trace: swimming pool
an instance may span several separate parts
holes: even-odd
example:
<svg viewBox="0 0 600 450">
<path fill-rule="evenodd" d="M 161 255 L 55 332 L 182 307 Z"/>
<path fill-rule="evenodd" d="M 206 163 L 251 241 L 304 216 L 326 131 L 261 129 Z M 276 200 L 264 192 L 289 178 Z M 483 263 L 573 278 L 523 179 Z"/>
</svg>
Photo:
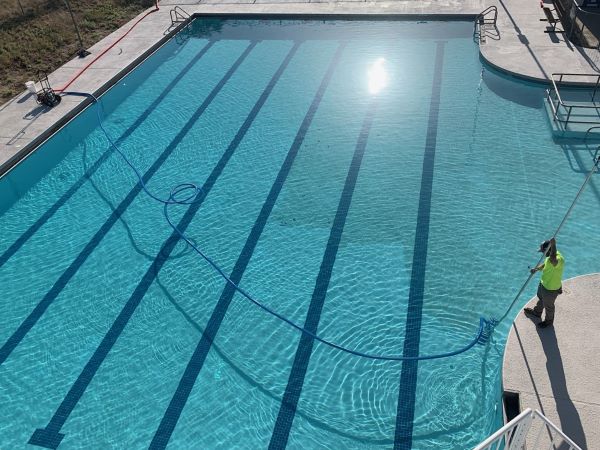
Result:
<svg viewBox="0 0 600 450">
<path fill-rule="evenodd" d="M 459 349 L 475 337 L 480 317 L 500 316 L 513 299 L 536 256 L 537 244 L 555 230 L 592 164 L 590 148 L 575 141 L 553 142 L 542 102 L 544 89 L 502 76 L 481 64 L 469 21 L 419 22 L 385 20 L 276 20 L 205 18 L 195 20 L 188 32 L 169 42 L 101 97 L 105 129 L 144 176 L 149 189 L 164 199 L 179 182 L 194 182 L 203 187 L 198 203 L 170 208 L 172 218 L 194 242 L 248 292 L 284 316 L 347 348 L 386 355 L 433 354 Z M 354 448 L 444 449 L 472 447 L 499 425 L 499 367 L 508 324 L 502 323 L 490 342 L 448 359 L 401 363 L 360 358 L 320 345 L 250 303 L 175 235 L 164 219 L 162 206 L 147 196 L 99 127 L 93 104 L 0 181 L 0 279 L 2 295 L 0 369 L 1 447 L 20 448 L 30 441 L 47 447 L 78 448 Z M 558 240 L 567 260 L 567 277 L 593 271 L 599 191 L 593 179 Z M 534 295 L 530 285 L 520 304 Z"/>
</svg>

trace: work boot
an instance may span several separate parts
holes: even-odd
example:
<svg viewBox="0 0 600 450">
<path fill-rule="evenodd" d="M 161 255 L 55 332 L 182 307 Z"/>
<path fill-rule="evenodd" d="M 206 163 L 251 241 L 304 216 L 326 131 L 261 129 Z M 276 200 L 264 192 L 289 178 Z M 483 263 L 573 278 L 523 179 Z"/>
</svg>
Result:
<svg viewBox="0 0 600 450">
<path fill-rule="evenodd" d="M 537 314 L 532 308 L 524 308 L 524 314 L 527 316 L 532 316 L 537 318 L 541 318 L 541 314 Z"/>
</svg>

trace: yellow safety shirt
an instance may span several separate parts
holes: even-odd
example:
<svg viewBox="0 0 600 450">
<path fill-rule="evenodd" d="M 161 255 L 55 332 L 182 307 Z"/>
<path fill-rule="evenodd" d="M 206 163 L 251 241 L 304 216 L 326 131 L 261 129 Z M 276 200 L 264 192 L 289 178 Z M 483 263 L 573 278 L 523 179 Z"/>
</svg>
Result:
<svg viewBox="0 0 600 450">
<path fill-rule="evenodd" d="M 557 259 L 558 261 L 555 267 L 550 261 L 550 257 L 547 257 L 545 260 L 541 278 L 541 284 L 548 290 L 552 290 L 552 291 L 560 289 L 562 284 L 562 278 L 565 262 L 565 261 L 561 253 L 557 251 Z"/>
</svg>

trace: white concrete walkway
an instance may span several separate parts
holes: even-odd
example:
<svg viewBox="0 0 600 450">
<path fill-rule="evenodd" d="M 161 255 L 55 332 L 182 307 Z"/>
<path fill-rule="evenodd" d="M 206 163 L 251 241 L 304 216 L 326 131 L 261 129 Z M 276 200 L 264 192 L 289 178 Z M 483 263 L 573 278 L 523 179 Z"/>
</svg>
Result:
<svg viewBox="0 0 600 450">
<path fill-rule="evenodd" d="M 597 322 L 600 315 L 600 273 L 566 280 L 563 285 L 564 294 L 557 298 L 554 326 L 542 330 L 535 325 L 539 320 L 531 320 L 522 313 L 518 316 L 510 332 L 504 355 L 503 372 L 503 386 L 505 390 L 519 393 L 521 410 L 527 408 L 538 409 L 583 449 L 600 449 L 600 327 Z M 535 298 L 528 305 L 534 305 Z"/>
<path fill-rule="evenodd" d="M 539 20 L 545 17 L 538 0 L 493 0 L 488 4 L 497 6 L 498 10 L 497 35 L 490 33 L 485 43 L 480 46 L 481 53 L 485 60 L 496 67 L 516 75 L 537 81 L 547 81 L 553 73 L 565 72 L 583 74 L 596 74 L 600 65 L 600 51 L 593 49 L 589 49 L 575 46 L 565 39 L 564 33 L 545 33 L 549 23 Z M 556 29 L 563 29 L 559 23 Z"/>
</svg>

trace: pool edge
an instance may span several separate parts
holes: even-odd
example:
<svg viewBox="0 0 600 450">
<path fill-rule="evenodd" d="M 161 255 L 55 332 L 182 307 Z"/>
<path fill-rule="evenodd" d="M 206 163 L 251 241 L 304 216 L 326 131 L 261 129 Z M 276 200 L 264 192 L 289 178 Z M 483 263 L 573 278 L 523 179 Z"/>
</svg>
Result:
<svg viewBox="0 0 600 450">
<path fill-rule="evenodd" d="M 410 20 L 469 21 L 474 20 L 477 14 L 459 13 L 428 14 L 424 13 L 396 13 L 382 12 L 360 13 L 356 14 L 350 13 L 328 12 L 319 11 L 314 13 L 276 13 L 254 12 L 233 13 L 215 12 L 196 12 L 190 15 L 190 18 L 166 34 L 154 44 L 93 92 L 94 97 L 101 96 L 141 64 L 195 19 L 204 17 L 236 19 L 257 18 L 275 20 L 282 19 L 313 20 L 323 18 L 342 20 L 359 20 L 363 19 L 376 20 Z M 0 166 L 0 180 L 30 156 L 42 145 L 86 109 L 92 102 L 92 98 L 87 98 L 67 112 L 60 118 L 28 143 Z"/>
</svg>

